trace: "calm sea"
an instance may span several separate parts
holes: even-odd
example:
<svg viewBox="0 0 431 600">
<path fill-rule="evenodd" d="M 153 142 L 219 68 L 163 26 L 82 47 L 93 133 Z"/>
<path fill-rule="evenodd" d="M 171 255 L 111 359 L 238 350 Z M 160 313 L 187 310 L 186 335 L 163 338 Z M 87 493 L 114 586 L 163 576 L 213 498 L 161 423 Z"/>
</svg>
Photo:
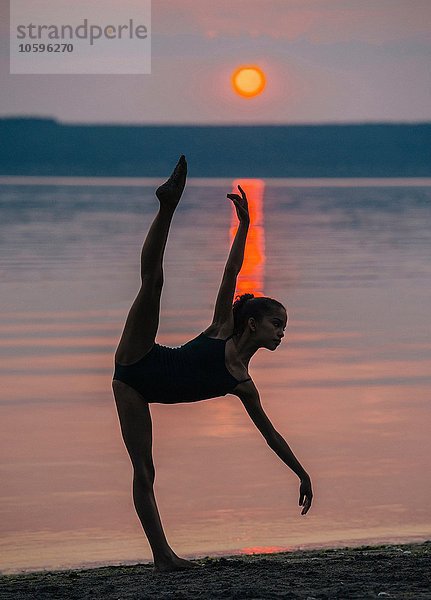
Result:
<svg viewBox="0 0 431 600">
<path fill-rule="evenodd" d="M 312 476 L 316 501 L 307 517 L 300 517 L 297 478 L 266 445 L 235 396 L 176 406 L 152 405 L 157 499 L 168 539 L 178 554 L 189 556 L 369 542 L 425 539 L 431 536 L 431 489 L 429 485 L 431 357 L 430 321 L 431 291 L 431 181 L 387 180 L 334 181 L 246 180 L 254 217 L 240 289 L 273 296 L 288 305 L 289 323 L 283 343 L 274 353 L 262 349 L 251 362 L 251 373 L 261 393 L 264 409 Z M 0 179 L 1 288 L 0 434 L 1 452 L 1 549 L 3 571 L 150 560 L 151 555 L 131 502 L 131 468 L 121 439 L 111 391 L 113 353 L 128 309 L 139 286 L 139 249 L 156 210 L 153 180 L 14 180 Z M 232 208 L 225 196 L 232 188 L 232 180 L 190 180 L 174 220 L 167 248 L 159 343 L 177 346 L 198 334 L 209 324 L 232 233 Z"/>
</svg>

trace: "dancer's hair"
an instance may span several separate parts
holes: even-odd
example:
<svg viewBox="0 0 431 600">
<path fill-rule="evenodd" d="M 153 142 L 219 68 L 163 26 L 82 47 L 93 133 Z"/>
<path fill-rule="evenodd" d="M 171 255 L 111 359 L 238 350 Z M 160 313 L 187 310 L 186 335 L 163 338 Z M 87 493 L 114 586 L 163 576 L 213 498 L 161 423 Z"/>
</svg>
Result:
<svg viewBox="0 0 431 600">
<path fill-rule="evenodd" d="M 267 297 L 255 297 L 253 294 L 248 293 L 236 296 L 233 306 L 234 326 L 234 332 L 235 334 L 243 332 L 250 317 L 256 318 L 256 321 L 260 322 L 264 316 L 270 314 L 275 307 L 282 308 L 286 310 L 283 304 L 273 298 Z"/>
</svg>

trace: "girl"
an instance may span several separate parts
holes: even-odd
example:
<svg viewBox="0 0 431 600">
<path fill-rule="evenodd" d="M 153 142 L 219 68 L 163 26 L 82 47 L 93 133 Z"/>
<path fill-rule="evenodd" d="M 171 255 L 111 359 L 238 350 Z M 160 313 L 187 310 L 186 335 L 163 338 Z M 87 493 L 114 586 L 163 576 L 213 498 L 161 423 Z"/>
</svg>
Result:
<svg viewBox="0 0 431 600">
<path fill-rule="evenodd" d="M 123 437 L 134 469 L 133 486 L 134 504 L 152 550 L 156 570 L 169 571 L 195 567 L 196 564 L 178 557 L 168 544 L 162 525 L 154 494 L 155 470 L 152 457 L 152 426 L 149 402 L 168 403 L 192 402 L 232 393 L 239 397 L 252 420 L 274 452 L 296 473 L 300 480 L 299 505 L 303 507 L 301 514 L 305 515 L 311 506 L 312 492 L 310 477 L 296 458 L 284 439 L 275 429 L 262 408 L 258 391 L 247 371 L 250 360 L 260 347 L 274 351 L 281 342 L 287 322 L 287 313 L 283 305 L 274 299 L 244 294 L 233 302 L 237 278 L 242 266 L 246 240 L 250 222 L 246 195 L 239 185 L 240 194 L 226 194 L 233 203 L 240 223 L 232 244 L 217 297 L 212 322 L 200 335 L 178 348 L 163 347 L 155 342 L 159 322 L 160 300 L 163 283 L 163 257 L 172 218 L 185 186 L 187 173 L 187 164 L 183 154 L 169 179 L 155 191 L 160 206 L 143 245 L 141 256 L 141 287 L 129 313 L 115 356 L 115 368 L 113 389 Z"/>
</svg>

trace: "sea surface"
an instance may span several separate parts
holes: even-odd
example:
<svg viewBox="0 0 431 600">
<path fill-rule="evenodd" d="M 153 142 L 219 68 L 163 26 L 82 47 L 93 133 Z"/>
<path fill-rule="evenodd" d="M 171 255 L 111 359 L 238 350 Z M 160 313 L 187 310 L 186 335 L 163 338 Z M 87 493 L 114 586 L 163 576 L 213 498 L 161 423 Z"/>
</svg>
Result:
<svg viewBox="0 0 431 600">
<path fill-rule="evenodd" d="M 262 350 L 252 359 L 250 372 L 260 392 L 264 409 L 312 477 L 315 495 L 313 507 L 305 517 L 300 515 L 297 478 L 270 449 L 235 396 L 172 406 L 152 404 L 156 495 L 168 539 L 177 553 L 188 557 L 235 553 L 269 552 L 291 548 L 421 540 L 431 538 L 430 427 L 431 407 L 431 180 L 251 180 L 240 180 L 249 193 L 252 221 L 244 269 L 237 289 L 275 297 L 287 305 L 289 322 L 282 345 L 274 352 Z M 3 572 L 100 564 L 114 564 L 152 560 L 150 550 L 132 506 L 131 467 L 121 438 L 111 390 L 113 355 L 130 305 L 139 287 L 139 250 L 157 208 L 154 180 L 0 178 L 0 268 L 1 272 L 0 361 L 0 515 L 2 568 Z M 208 327 L 236 221 L 226 195 L 238 181 L 191 178 L 174 218 L 165 256 L 165 280 L 158 343 L 177 347 Z"/>
</svg>

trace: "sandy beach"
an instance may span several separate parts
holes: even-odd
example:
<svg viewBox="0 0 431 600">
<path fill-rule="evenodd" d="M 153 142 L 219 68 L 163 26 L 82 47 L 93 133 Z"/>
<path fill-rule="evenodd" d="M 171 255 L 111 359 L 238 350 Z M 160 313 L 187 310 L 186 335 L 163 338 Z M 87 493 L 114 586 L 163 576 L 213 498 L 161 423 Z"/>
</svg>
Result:
<svg viewBox="0 0 431 600">
<path fill-rule="evenodd" d="M 21 598 L 38 600 L 85 599 L 103 598 L 107 600 L 140 599 L 204 599 L 208 598 L 299 599 L 366 599 L 370 598 L 431 599 L 431 541 L 419 544 L 391 545 L 260 554 L 248 556 L 229 556 L 218 558 L 205 557 L 195 561 L 199 567 L 194 570 L 163 574 L 154 572 L 152 565 L 116 566 L 67 571 L 26 573 L 2 576 L 0 580 L 2 600 Z"/>
</svg>

